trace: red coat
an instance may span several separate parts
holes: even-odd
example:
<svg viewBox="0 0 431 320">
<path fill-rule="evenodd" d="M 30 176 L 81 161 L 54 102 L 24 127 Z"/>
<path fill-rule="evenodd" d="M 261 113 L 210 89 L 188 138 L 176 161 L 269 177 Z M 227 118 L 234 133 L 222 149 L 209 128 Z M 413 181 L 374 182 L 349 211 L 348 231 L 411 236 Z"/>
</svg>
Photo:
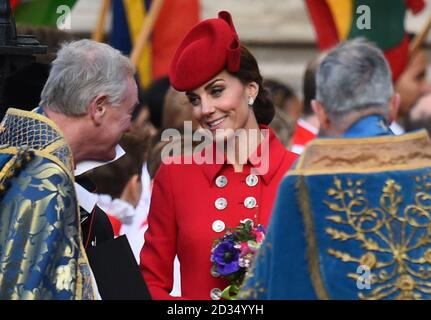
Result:
<svg viewBox="0 0 431 320">
<path fill-rule="evenodd" d="M 188 299 L 211 299 L 211 291 L 216 288 L 223 289 L 229 284 L 220 278 L 214 278 L 210 273 L 211 267 L 210 254 L 214 239 L 219 238 L 224 234 L 226 228 L 235 228 L 242 219 L 248 218 L 267 226 L 279 183 L 296 158 L 295 154 L 288 151 L 270 130 L 269 141 L 269 169 L 267 173 L 257 177 L 257 184 L 251 187 L 246 183 L 249 174 L 251 165 L 245 165 L 242 173 L 235 173 L 232 166 L 227 164 L 176 164 L 166 165 L 162 164 L 155 178 L 148 220 L 149 227 L 145 235 L 145 243 L 140 255 L 141 261 L 140 268 L 154 299 L 171 299 L 170 293 L 173 283 L 173 260 L 177 253 L 180 263 L 182 297 Z M 253 208 L 246 208 L 243 200 L 253 196 L 257 203 Z M 223 210 L 223 200 L 219 200 L 217 209 L 214 202 L 223 197 L 227 202 L 227 206 Z M 224 176 L 228 179 L 226 185 L 222 187 L 220 181 L 220 176 Z M 253 201 L 247 205 L 253 206 Z"/>
</svg>

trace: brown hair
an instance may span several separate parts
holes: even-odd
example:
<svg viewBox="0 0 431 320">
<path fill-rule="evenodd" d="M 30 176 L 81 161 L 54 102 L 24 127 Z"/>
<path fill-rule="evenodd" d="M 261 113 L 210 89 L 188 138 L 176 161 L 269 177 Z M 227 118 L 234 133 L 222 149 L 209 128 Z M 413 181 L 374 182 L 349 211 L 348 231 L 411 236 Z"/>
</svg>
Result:
<svg viewBox="0 0 431 320">
<path fill-rule="evenodd" d="M 251 82 L 256 82 L 259 86 L 259 91 L 257 96 L 253 105 L 253 110 L 256 117 L 258 123 L 261 124 L 267 125 L 271 122 L 274 117 L 275 113 L 275 109 L 270 95 L 267 89 L 263 85 L 263 79 L 260 73 L 258 65 L 256 60 L 249 50 L 245 46 L 241 45 L 240 68 L 238 72 L 232 73 L 232 75 L 240 80 L 245 85 Z"/>
<path fill-rule="evenodd" d="M 304 73 L 303 82 L 303 95 L 304 99 L 303 104 L 303 112 L 305 116 L 313 115 L 314 111 L 312 109 L 311 102 L 316 96 L 316 74 L 320 63 L 326 55 L 326 52 L 322 52 L 307 63 L 306 69 Z"/>
</svg>

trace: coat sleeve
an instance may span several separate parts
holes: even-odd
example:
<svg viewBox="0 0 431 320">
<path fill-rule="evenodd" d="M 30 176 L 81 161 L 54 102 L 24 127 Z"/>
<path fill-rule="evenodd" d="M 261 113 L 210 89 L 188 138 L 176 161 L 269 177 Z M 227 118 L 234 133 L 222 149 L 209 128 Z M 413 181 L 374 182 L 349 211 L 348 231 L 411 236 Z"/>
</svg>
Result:
<svg viewBox="0 0 431 320">
<path fill-rule="evenodd" d="M 170 295 L 173 285 L 173 264 L 176 253 L 177 241 L 177 228 L 173 190 L 171 178 L 171 167 L 167 165 L 162 164 L 157 173 L 154 181 L 148 220 L 148 229 L 145 234 L 145 242 L 140 254 L 140 269 L 149 289 L 153 299 L 175 299 Z"/>
<path fill-rule="evenodd" d="M 0 299 L 69 299 L 82 298 L 81 294 L 77 294 L 79 288 L 83 289 L 84 284 L 77 285 L 79 271 L 77 267 L 80 244 L 78 224 L 78 214 L 72 181 L 60 167 L 51 161 L 36 157 L 25 169 L 11 178 L 11 183 L 0 204 Z"/>
</svg>

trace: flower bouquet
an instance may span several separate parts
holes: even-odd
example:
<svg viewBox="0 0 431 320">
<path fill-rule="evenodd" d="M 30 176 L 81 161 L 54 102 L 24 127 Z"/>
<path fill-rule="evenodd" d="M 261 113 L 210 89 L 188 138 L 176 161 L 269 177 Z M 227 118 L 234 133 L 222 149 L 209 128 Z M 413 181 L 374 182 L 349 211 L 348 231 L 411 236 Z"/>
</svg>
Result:
<svg viewBox="0 0 431 320">
<path fill-rule="evenodd" d="M 221 277 L 229 280 L 230 285 L 223 290 L 221 297 L 230 300 L 236 299 L 239 289 L 252 262 L 254 257 L 261 245 L 265 237 L 265 229 L 261 224 L 255 227 L 251 219 L 246 219 L 241 221 L 239 225 L 233 229 L 228 229 L 223 237 L 215 240 L 212 247 L 211 254 L 211 262 L 213 263 L 211 273 L 215 277 Z"/>
</svg>

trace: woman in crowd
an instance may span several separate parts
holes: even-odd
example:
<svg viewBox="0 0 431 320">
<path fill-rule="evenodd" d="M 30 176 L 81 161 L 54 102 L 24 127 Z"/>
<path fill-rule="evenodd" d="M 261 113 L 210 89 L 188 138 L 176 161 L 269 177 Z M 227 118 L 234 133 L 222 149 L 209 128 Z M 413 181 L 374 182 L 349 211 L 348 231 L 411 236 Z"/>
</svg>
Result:
<svg viewBox="0 0 431 320">
<path fill-rule="evenodd" d="M 154 299 L 169 299 L 173 280 L 173 262 L 176 254 L 180 260 L 182 299 L 220 299 L 221 291 L 229 284 L 211 270 L 212 264 L 210 260 L 212 245 L 215 239 L 222 237 L 228 228 L 234 228 L 244 219 L 252 219 L 255 224 L 268 224 L 278 184 L 295 159 L 295 155 L 286 149 L 267 126 L 274 116 L 274 107 L 263 85 L 257 62 L 248 49 L 240 45 L 230 14 L 226 12 L 220 12 L 218 18 L 202 21 L 187 34 L 173 58 L 169 75 L 172 86 L 177 90 L 186 93 L 194 116 L 204 130 L 210 133 L 213 142 L 196 151 L 204 161 L 197 161 L 195 157 L 181 156 L 173 159 L 180 160 L 169 164 L 164 160 L 155 177 L 148 221 L 149 227 L 145 236 L 145 244 L 141 252 L 141 270 Z"/>
</svg>

